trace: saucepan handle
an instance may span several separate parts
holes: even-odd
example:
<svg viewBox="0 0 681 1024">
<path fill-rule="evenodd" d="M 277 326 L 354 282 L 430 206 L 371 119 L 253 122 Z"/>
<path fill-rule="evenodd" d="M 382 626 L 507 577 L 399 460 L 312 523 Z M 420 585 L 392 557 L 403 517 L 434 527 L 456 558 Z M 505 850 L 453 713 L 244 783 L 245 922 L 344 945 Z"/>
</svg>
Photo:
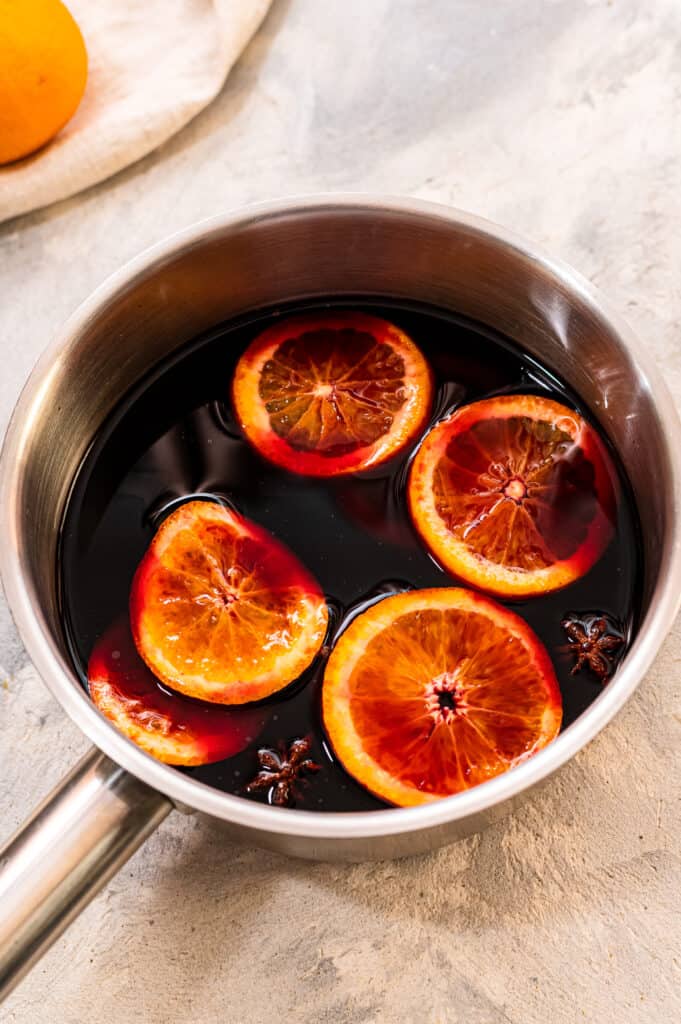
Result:
<svg viewBox="0 0 681 1024">
<path fill-rule="evenodd" d="M 0 852 L 0 1001 L 7 995 L 84 907 L 164 819 L 173 806 L 169 800 L 134 777 L 93 748 L 47 798 Z"/>
</svg>

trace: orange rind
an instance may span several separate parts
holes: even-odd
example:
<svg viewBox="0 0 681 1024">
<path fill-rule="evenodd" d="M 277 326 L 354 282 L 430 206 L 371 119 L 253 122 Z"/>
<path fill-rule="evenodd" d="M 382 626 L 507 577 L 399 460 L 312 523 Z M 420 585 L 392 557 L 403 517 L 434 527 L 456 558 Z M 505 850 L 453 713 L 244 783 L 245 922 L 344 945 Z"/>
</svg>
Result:
<svg viewBox="0 0 681 1024">
<path fill-rule="evenodd" d="M 562 721 L 562 700 L 552 663 L 543 645 L 522 618 L 487 597 L 461 588 L 440 588 L 407 592 L 381 600 L 351 622 L 336 644 L 325 670 L 322 695 L 323 721 L 334 751 L 347 772 L 375 795 L 397 806 L 419 805 L 458 793 L 495 777 L 534 755 L 556 737 Z"/>
<path fill-rule="evenodd" d="M 327 477 L 363 471 L 383 464 L 412 445 L 425 427 L 431 406 L 433 389 L 431 370 L 419 349 L 400 328 L 368 313 L 347 312 L 309 314 L 285 319 L 261 333 L 244 352 L 237 365 L 232 386 L 232 397 L 236 418 L 245 436 L 263 457 L 282 468 L 303 475 Z"/>
<path fill-rule="evenodd" d="M 292 553 L 266 531 L 230 509 L 213 502 L 191 501 L 181 506 L 163 522 L 136 571 L 131 591 L 130 612 L 132 631 L 138 651 L 155 676 L 172 689 L 195 698 L 225 704 L 240 704 L 261 700 L 286 687 L 309 666 L 324 641 L 328 619 L 327 605 L 316 581 Z"/>
<path fill-rule="evenodd" d="M 599 559 L 613 536 L 616 511 L 617 477 L 607 450 L 597 433 L 578 412 L 550 399 L 533 395 L 505 395 L 461 407 L 427 434 L 413 461 L 408 482 L 408 504 L 413 523 L 432 556 L 454 577 L 478 588 L 505 598 L 524 598 L 557 590 L 582 577 Z"/>
</svg>

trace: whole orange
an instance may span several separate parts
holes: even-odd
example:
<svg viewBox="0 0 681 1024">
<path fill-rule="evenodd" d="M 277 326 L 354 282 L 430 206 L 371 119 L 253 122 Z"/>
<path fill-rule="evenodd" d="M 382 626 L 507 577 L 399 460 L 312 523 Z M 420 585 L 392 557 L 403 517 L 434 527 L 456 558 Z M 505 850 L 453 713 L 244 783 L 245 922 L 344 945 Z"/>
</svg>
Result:
<svg viewBox="0 0 681 1024">
<path fill-rule="evenodd" d="M 76 111 L 84 92 L 87 78 L 87 54 L 82 35 L 75 21 L 61 0 L 0 0 L 0 164 L 16 160 L 35 151 L 55 136 Z"/>
</svg>

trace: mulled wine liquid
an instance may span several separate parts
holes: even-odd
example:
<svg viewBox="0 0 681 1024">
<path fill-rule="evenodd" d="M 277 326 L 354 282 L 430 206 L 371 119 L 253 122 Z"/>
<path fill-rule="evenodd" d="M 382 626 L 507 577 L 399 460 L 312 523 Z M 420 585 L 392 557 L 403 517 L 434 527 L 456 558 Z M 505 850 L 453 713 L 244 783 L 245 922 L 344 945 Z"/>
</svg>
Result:
<svg viewBox="0 0 681 1024">
<path fill-rule="evenodd" d="M 383 596 L 405 589 L 456 585 L 426 552 L 409 522 L 405 493 L 409 451 L 397 462 L 369 477 L 322 480 L 295 476 L 264 461 L 241 437 L 232 417 L 228 395 L 234 367 L 244 349 L 276 316 L 313 309 L 348 308 L 367 311 L 397 324 L 414 340 L 429 361 L 436 379 L 435 421 L 461 404 L 502 393 L 537 393 L 576 407 L 585 417 L 592 418 L 577 396 L 551 373 L 503 337 L 462 318 L 435 309 L 401 302 L 335 300 L 275 309 L 215 328 L 182 350 L 137 387 L 116 410 L 86 456 L 75 481 L 62 526 L 59 579 L 65 633 L 76 670 L 87 687 L 87 663 L 93 647 L 112 622 L 126 612 L 132 575 L 165 515 L 185 501 L 202 497 L 228 503 L 284 541 L 319 581 L 328 599 L 331 614 L 328 643 L 356 613 Z M 611 455 L 623 478 L 616 533 L 606 553 L 586 576 L 562 591 L 511 604 L 543 641 L 552 657 L 562 692 L 565 729 L 601 691 L 602 685 L 586 667 L 572 676 L 573 660 L 561 622 L 568 613 L 608 613 L 628 643 L 637 623 L 641 567 L 638 518 L 631 493 L 615 451 Z M 320 691 L 325 657 L 322 653 L 298 681 L 265 702 L 271 714 L 252 748 L 217 764 L 182 770 L 217 788 L 242 795 L 244 786 L 257 773 L 256 749 L 309 735 L 314 738 L 310 756 L 323 768 L 304 785 L 296 807 L 332 811 L 368 810 L 387 806 L 352 780 L 333 756 L 320 721 Z M 269 799 L 266 791 L 247 799 Z"/>
</svg>

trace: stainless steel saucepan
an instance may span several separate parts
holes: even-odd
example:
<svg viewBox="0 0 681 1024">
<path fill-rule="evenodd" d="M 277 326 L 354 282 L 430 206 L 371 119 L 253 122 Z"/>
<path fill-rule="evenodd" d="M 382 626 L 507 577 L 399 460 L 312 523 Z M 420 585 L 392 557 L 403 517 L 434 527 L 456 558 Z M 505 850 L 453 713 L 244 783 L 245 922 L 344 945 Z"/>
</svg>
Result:
<svg viewBox="0 0 681 1024">
<path fill-rule="evenodd" d="M 201 223 L 152 248 L 113 276 L 79 309 L 35 367 L 16 409 L 6 437 L 0 470 L 0 565 L 7 598 L 28 654 L 55 697 L 95 746 L 0 854 L 0 991 L 7 992 L 83 907 L 173 808 L 206 813 L 222 820 L 231 838 L 306 858 L 354 860 L 397 857 L 431 849 L 479 829 L 510 810 L 524 793 L 564 764 L 611 720 L 643 678 L 676 614 L 680 590 L 681 428 L 672 400 L 646 352 L 598 294 L 578 274 L 505 231 L 469 215 L 414 200 L 332 196 L 262 205 Z M 642 521 L 645 565 L 642 627 L 614 678 L 587 710 L 546 749 L 510 772 L 465 793 L 426 806 L 361 813 L 320 813 L 268 807 L 220 792 L 152 759 L 113 728 L 88 699 L 69 661 L 61 626 L 56 581 L 56 552 L 61 519 L 72 482 L 87 448 L 116 404 L 152 366 L 210 326 L 259 307 L 317 296 L 365 294 L 424 301 L 466 315 L 505 333 L 565 378 L 586 401 L 619 451 L 635 492 Z"/>
</svg>

